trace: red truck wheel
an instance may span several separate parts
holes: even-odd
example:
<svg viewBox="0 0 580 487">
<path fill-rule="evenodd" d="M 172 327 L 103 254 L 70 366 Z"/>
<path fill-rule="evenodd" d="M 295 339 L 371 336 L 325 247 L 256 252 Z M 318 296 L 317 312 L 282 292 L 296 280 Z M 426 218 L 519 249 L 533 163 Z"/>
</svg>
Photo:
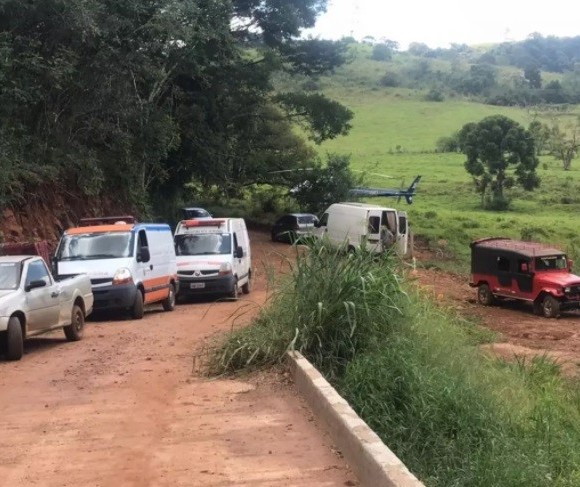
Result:
<svg viewBox="0 0 580 487">
<path fill-rule="evenodd" d="M 484 305 L 489 306 L 495 303 L 495 299 L 488 285 L 486 284 L 481 284 L 478 288 L 478 292 L 477 296 L 478 298 L 478 302 Z"/>
<path fill-rule="evenodd" d="M 551 295 L 547 295 L 544 299 L 542 303 L 542 310 L 544 317 L 549 318 L 557 318 L 560 314 L 560 302 Z"/>
</svg>

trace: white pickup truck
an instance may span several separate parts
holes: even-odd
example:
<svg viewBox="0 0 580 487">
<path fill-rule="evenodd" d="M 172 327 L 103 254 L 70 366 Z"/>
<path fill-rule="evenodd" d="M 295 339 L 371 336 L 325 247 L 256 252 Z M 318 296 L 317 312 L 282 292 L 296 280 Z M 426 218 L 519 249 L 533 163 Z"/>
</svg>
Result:
<svg viewBox="0 0 580 487">
<path fill-rule="evenodd" d="M 10 360 L 19 360 L 23 354 L 23 343 L 26 338 L 62 328 L 68 341 L 76 341 L 82 338 L 86 316 L 92 312 L 94 301 L 89 277 L 85 275 L 63 276 L 53 277 L 42 258 L 35 256 L 0 256 L 0 348 L 4 349 L 6 357 Z"/>
</svg>

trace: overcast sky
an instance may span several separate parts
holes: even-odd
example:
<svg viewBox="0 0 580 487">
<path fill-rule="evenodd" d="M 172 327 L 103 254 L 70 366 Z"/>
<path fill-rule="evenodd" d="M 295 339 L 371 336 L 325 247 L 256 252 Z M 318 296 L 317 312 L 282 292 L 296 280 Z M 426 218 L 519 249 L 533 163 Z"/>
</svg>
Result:
<svg viewBox="0 0 580 487">
<path fill-rule="evenodd" d="M 399 42 L 401 49 L 407 49 L 409 42 L 421 42 L 433 47 L 448 47 L 450 43 L 476 44 L 524 39 L 534 31 L 546 36 L 570 37 L 580 35 L 580 2 L 576 0 L 552 0 L 544 1 L 522 0 L 489 0 L 476 2 L 467 0 L 401 0 L 397 1 L 377 0 L 328 0 L 328 12 L 320 17 L 315 28 L 307 33 L 321 38 L 336 39 L 351 35 L 359 40 L 368 35 L 378 39 L 382 37 Z"/>
</svg>

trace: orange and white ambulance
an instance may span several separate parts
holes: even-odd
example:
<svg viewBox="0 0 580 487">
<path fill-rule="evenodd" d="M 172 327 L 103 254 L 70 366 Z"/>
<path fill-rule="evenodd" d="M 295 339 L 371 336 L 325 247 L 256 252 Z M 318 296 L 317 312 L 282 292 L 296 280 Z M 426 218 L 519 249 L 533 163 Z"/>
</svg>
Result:
<svg viewBox="0 0 580 487">
<path fill-rule="evenodd" d="M 174 238 L 177 257 L 178 276 L 180 284 L 179 292 L 181 296 L 195 294 L 219 294 L 235 298 L 242 292 L 247 295 L 251 290 L 252 282 L 251 253 L 249 236 L 244 219 L 239 218 L 184 219 L 177 226 Z"/>
<path fill-rule="evenodd" d="M 171 229 L 168 224 L 137 223 L 133 217 L 123 216 L 119 217 L 91 218 L 81 219 L 79 226 L 66 230 L 60 240 L 53 262 L 56 274 L 62 275 L 86 273 L 91 279 L 95 311 L 108 309 L 127 310 L 135 320 L 142 318 L 144 313 L 144 305 L 159 302 L 166 311 L 173 311 L 178 288 L 176 256 Z"/>
</svg>

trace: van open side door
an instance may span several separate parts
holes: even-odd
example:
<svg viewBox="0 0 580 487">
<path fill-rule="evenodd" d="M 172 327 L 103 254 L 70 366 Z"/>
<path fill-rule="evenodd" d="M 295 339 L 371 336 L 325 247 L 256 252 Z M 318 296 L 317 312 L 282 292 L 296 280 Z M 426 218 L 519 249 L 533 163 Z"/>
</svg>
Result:
<svg viewBox="0 0 580 487">
<path fill-rule="evenodd" d="M 401 256 L 407 256 L 409 252 L 409 233 L 407 213 L 403 211 L 398 211 L 398 234 L 397 241 L 398 251 Z"/>
<path fill-rule="evenodd" d="M 381 220 L 382 214 L 382 210 L 369 210 L 367 218 L 367 242 L 369 249 L 376 252 L 381 251 L 380 232 L 381 234 L 381 225 L 384 224 Z"/>
</svg>

